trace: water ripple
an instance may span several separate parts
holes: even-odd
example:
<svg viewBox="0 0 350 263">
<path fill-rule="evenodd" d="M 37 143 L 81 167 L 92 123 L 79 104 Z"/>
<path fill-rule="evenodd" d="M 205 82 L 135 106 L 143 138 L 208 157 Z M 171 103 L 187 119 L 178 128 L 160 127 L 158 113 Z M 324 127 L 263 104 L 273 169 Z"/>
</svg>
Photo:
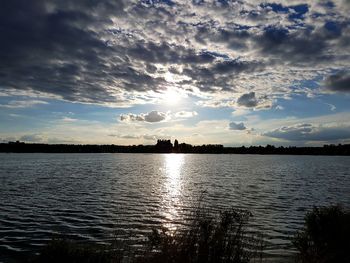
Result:
<svg viewBox="0 0 350 263">
<path fill-rule="evenodd" d="M 21 252 L 36 250 L 57 234 L 64 234 L 72 238 L 105 244 L 112 240 L 115 232 L 127 238 L 142 239 L 154 227 L 164 226 L 173 229 L 183 225 L 197 206 L 198 200 L 214 210 L 231 207 L 249 209 L 254 215 L 251 222 L 252 231 L 260 230 L 265 234 L 267 243 L 266 253 L 272 258 L 294 254 L 294 251 L 290 244 L 290 237 L 302 226 L 304 214 L 314 205 L 342 204 L 350 207 L 350 157 L 302 156 L 209 155 L 111 154 L 0 154 L 0 256 L 0 261 L 13 257 Z"/>
</svg>

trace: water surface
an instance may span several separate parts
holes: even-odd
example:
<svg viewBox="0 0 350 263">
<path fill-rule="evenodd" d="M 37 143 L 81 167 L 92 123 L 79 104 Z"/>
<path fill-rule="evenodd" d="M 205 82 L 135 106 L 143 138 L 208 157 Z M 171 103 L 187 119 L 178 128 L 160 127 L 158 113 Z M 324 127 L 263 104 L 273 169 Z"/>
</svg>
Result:
<svg viewBox="0 0 350 263">
<path fill-rule="evenodd" d="M 267 242 L 266 252 L 271 259 L 280 257 L 288 259 L 294 254 L 290 242 L 290 237 L 301 227 L 305 213 L 313 206 L 339 204 L 350 207 L 350 157 L 310 156 L 211 155 L 171 154 L 0 154 L 0 261 L 7 261 L 24 252 L 36 250 L 50 240 L 55 232 L 69 235 L 73 238 L 102 243 L 110 242 L 117 230 L 118 235 L 137 240 L 143 237 L 153 227 L 165 226 L 170 229 L 176 229 L 189 214 L 199 197 L 211 208 L 218 209 L 232 206 L 248 209 L 253 213 L 252 228 L 264 232 Z"/>
</svg>

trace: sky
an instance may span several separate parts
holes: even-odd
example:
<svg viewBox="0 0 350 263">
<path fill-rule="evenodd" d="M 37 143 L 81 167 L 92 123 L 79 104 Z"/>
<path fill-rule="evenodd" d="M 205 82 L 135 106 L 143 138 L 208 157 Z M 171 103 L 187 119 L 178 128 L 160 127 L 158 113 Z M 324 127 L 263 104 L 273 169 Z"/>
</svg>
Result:
<svg viewBox="0 0 350 263">
<path fill-rule="evenodd" d="M 282 1 L 176 0 L 89 0 L 43 1 L 12 0 L 3 2 L 0 9 L 0 142 L 18 140 L 31 143 L 116 144 L 122 145 L 153 144 L 159 139 L 170 139 L 197 145 L 208 144 L 222 144 L 226 146 L 275 145 L 316 146 L 326 144 L 350 143 L 350 0 L 325 1 L 297 0 Z"/>
</svg>

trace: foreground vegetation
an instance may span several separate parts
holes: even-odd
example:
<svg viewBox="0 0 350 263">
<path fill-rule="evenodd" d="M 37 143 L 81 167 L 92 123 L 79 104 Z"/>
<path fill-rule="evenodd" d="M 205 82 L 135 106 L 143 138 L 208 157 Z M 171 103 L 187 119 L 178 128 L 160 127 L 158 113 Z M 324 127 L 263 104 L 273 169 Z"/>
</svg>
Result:
<svg viewBox="0 0 350 263">
<path fill-rule="evenodd" d="M 144 262 L 155 263 L 180 262 L 184 263 L 207 262 L 229 262 L 238 263 L 259 262 L 262 257 L 262 239 L 258 236 L 247 231 L 248 222 L 251 215 L 248 211 L 235 209 L 226 210 L 216 216 L 212 216 L 206 209 L 198 209 L 193 215 L 191 220 L 187 222 L 185 227 L 174 232 L 168 231 L 164 228 L 158 230 L 154 229 L 149 235 L 147 241 L 140 247 L 132 247 L 119 242 L 114 242 L 110 247 L 102 246 L 81 245 L 72 241 L 61 239 L 55 239 L 50 242 L 32 262 L 40 263 L 47 262 L 57 263 L 60 262 L 96 262 L 101 263 L 132 262 L 139 263 Z"/>
<path fill-rule="evenodd" d="M 216 262 L 235 263 L 264 262 L 263 255 L 264 243 L 262 237 L 248 232 L 247 227 L 251 214 L 244 210 L 231 209 L 220 213 L 217 217 L 213 217 L 205 210 L 197 211 L 193 218 L 186 227 L 175 232 L 169 232 L 165 229 L 153 230 L 144 244 L 136 249 L 119 242 L 115 242 L 110 247 L 102 246 L 82 245 L 65 239 L 54 239 L 41 251 L 40 255 L 29 262 L 36 263 L 50 262 L 54 263 L 62 262 L 73 263 L 77 262 L 98 263 L 117 263 L 121 262 L 150 263 L 175 263 Z M 334 262 L 341 263 L 350 262 L 350 212 L 338 206 L 316 208 L 306 215 L 304 227 L 293 237 L 293 243 L 298 252 L 296 262 L 306 263 L 330 263 Z"/>
<path fill-rule="evenodd" d="M 329 207 L 320 207 L 322 208 L 315 207 L 311 212 L 306 215 L 303 229 L 295 235 L 293 243 L 299 253 L 297 257 L 298 262 L 305 263 L 350 263 L 350 211 L 337 206 L 331 206 Z"/>
</svg>

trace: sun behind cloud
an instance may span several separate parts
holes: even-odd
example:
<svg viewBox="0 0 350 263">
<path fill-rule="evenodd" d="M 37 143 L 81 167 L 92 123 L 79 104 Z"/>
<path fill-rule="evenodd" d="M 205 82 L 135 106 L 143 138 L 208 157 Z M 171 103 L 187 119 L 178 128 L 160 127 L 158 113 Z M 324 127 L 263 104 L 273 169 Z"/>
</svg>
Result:
<svg viewBox="0 0 350 263">
<path fill-rule="evenodd" d="M 184 95 L 180 93 L 180 91 L 175 88 L 168 88 L 162 95 L 162 99 L 163 103 L 167 104 L 168 105 L 172 105 L 172 106 L 176 105 L 180 103 L 182 98 L 184 97 Z"/>
</svg>

